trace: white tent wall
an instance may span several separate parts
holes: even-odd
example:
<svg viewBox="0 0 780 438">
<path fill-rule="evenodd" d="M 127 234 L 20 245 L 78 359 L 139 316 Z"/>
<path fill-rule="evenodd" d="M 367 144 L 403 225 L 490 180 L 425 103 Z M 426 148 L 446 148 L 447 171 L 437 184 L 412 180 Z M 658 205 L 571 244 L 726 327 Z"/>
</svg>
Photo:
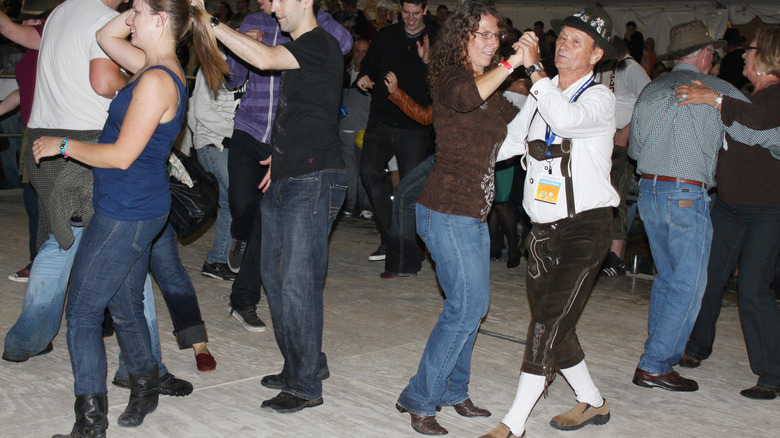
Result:
<svg viewBox="0 0 780 438">
<path fill-rule="evenodd" d="M 668 46 L 669 31 L 674 25 L 692 20 L 699 19 L 706 23 L 716 38 L 722 37 L 730 22 L 734 24 L 745 24 L 758 16 L 764 23 L 780 23 L 780 2 L 769 0 L 748 1 L 744 0 L 685 0 L 681 1 L 667 0 L 601 0 L 600 3 L 613 19 L 613 33 L 622 36 L 625 31 L 625 22 L 635 21 L 639 30 L 646 38 L 653 37 L 656 43 L 656 53 L 661 54 L 665 53 Z M 549 1 L 493 0 L 501 13 L 512 20 L 515 27 L 521 30 L 533 27 L 534 22 L 543 20 L 546 29 L 551 29 L 550 20 L 564 18 L 580 8 L 597 3 L 589 0 L 583 1 L 555 0 Z M 462 1 L 458 0 L 428 1 L 429 13 L 434 14 L 439 4 L 446 5 L 452 12 Z M 378 0 L 358 0 L 358 6 L 362 8 L 373 18 L 374 6 Z"/>
</svg>

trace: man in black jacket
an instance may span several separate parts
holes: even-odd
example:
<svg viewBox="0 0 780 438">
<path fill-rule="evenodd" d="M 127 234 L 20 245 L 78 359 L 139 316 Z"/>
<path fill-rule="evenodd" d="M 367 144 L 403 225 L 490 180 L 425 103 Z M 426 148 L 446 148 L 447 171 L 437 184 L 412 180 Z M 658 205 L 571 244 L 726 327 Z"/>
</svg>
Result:
<svg viewBox="0 0 780 438">
<path fill-rule="evenodd" d="M 386 74 L 391 71 L 397 76 L 399 86 L 421 106 L 426 107 L 432 103 L 426 84 L 427 67 L 418 53 L 423 47 L 429 31 L 423 20 L 427 7 L 427 0 L 405 0 L 401 3 L 402 21 L 381 30 L 376 36 L 361 66 L 358 87 L 364 91 L 372 90 L 372 100 L 360 163 L 360 174 L 374 209 L 374 218 L 381 236 L 381 243 L 378 249 L 368 257 L 372 261 L 385 260 L 387 238 L 390 227 L 392 206 L 390 188 L 385 170 L 386 163 L 396 155 L 401 179 L 428 156 L 431 143 L 431 128 L 423 126 L 409 118 L 395 105 L 387 99 L 388 92 L 383 80 Z"/>
</svg>

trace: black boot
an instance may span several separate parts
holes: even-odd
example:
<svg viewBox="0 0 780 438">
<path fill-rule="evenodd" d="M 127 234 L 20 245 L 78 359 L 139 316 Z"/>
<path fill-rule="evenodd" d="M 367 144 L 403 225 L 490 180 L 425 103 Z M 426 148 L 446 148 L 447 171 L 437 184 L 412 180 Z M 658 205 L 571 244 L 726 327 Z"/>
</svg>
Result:
<svg viewBox="0 0 780 438">
<path fill-rule="evenodd" d="M 76 416 L 76 421 L 70 434 L 66 435 L 58 434 L 51 438 L 80 438 L 84 437 L 101 438 L 105 438 L 108 425 L 107 412 L 108 408 L 107 393 L 92 394 L 78 395 L 74 404 L 74 408 Z"/>
<path fill-rule="evenodd" d="M 159 375 L 158 366 L 154 366 L 151 370 L 140 374 L 130 374 L 130 386 L 131 392 L 128 405 L 123 413 L 119 416 L 118 421 L 119 426 L 124 427 L 136 427 L 142 424 L 145 416 L 155 410 L 158 404 L 159 394 Z"/>
</svg>

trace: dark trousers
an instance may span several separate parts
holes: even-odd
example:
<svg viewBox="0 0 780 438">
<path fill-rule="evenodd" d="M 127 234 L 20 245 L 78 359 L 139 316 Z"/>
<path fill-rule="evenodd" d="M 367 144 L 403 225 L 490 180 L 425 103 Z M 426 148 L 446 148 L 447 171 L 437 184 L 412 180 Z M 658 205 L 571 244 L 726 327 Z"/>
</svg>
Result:
<svg viewBox="0 0 780 438">
<path fill-rule="evenodd" d="M 38 197 L 31 183 L 22 183 L 23 191 L 23 197 L 25 209 L 28 215 L 29 247 L 30 261 L 32 262 L 37 254 L 37 232 L 39 216 L 38 203 Z"/>
<path fill-rule="evenodd" d="M 380 122 L 369 120 L 364 137 L 364 143 L 360 161 L 360 175 L 374 211 L 374 219 L 381 237 L 381 242 L 386 244 L 391 226 L 392 205 L 390 191 L 385 170 L 387 163 L 394 155 L 397 159 L 400 179 L 404 179 L 412 170 L 428 156 L 431 142 L 431 132 L 429 128 L 409 129 L 397 128 Z"/>
<path fill-rule="evenodd" d="M 724 289 L 731 274 L 739 262 L 738 298 L 740 315 L 749 359 L 752 371 L 759 376 L 758 385 L 780 391 L 780 309 L 776 303 L 774 292 L 769 286 L 774 277 L 774 268 L 780 252 L 780 207 L 730 204 L 716 198 L 711 214 L 713 229 L 713 238 L 708 267 L 708 283 L 703 297 L 700 311 L 686 347 L 686 352 L 696 358 L 705 359 L 711 354 L 715 337 L 715 326 L 721 310 Z"/>
<path fill-rule="evenodd" d="M 269 167 L 260 165 L 258 161 L 267 159 L 271 152 L 271 146 L 258 141 L 246 132 L 239 130 L 234 130 L 230 145 L 230 152 L 228 156 L 228 172 L 230 181 L 228 195 L 232 218 L 231 233 L 234 238 L 243 241 L 247 244 L 242 262 L 242 267 L 233 283 L 230 299 L 231 306 L 237 310 L 255 308 L 260 299 L 262 280 L 260 272 L 261 237 L 262 224 L 259 210 L 264 193 L 258 187 Z"/>
<path fill-rule="evenodd" d="M 416 202 L 423 190 L 426 178 L 432 168 L 436 158 L 432 155 L 423 161 L 399 182 L 393 191 L 392 220 L 388 237 L 385 264 L 385 272 L 395 274 L 411 274 L 419 272 L 425 255 L 423 246 L 416 234 Z"/>
<path fill-rule="evenodd" d="M 600 267 L 609 249 L 611 242 L 610 236 L 612 216 L 611 208 L 600 208 L 578 213 L 573 217 L 546 224 L 534 223 L 526 242 L 529 257 L 526 285 L 531 313 L 526 346 L 521 371 L 538 375 L 545 375 L 550 380 L 558 370 L 573 367 L 585 358 L 575 331 L 575 326 L 594 284 Z"/>
</svg>

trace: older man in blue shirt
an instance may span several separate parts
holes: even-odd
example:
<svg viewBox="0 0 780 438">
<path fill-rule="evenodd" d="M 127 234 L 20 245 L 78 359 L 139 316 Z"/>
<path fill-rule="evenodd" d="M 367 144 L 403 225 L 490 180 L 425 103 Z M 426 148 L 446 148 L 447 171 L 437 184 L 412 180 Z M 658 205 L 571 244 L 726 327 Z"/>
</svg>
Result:
<svg viewBox="0 0 780 438">
<path fill-rule="evenodd" d="M 682 377 L 671 367 L 679 362 L 699 310 L 707 279 L 707 266 L 712 236 L 708 190 L 716 184 L 714 177 L 719 149 L 724 146 L 724 133 L 729 133 L 734 139 L 747 144 L 778 145 L 777 131 L 752 131 L 736 123 L 728 127 L 723 124 L 716 109 L 708 105 L 692 105 L 678 106 L 673 92 L 678 85 L 698 80 L 722 95 L 746 100 L 735 88 L 726 82 L 708 75 L 715 50 L 726 43 L 722 40 L 715 41 L 704 23 L 695 20 L 672 27 L 670 34 L 669 53 L 658 58 L 676 60 L 672 72 L 653 81 L 640 94 L 633 112 L 629 155 L 637 161 L 637 171 L 642 175 L 638 204 L 658 272 L 653 282 L 648 321 L 648 338 L 633 379 L 634 384 L 645 387 L 658 387 L 672 391 L 697 391 L 698 383 Z"/>
</svg>

